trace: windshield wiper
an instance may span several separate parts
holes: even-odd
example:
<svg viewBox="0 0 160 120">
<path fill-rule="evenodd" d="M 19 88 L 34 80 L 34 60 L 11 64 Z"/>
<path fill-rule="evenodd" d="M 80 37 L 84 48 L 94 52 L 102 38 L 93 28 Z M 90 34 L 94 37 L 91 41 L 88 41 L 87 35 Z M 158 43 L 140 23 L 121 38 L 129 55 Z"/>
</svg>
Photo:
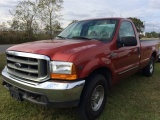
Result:
<svg viewBox="0 0 160 120">
<path fill-rule="evenodd" d="M 63 39 L 68 39 L 66 37 L 60 36 L 56 36 Z"/>
<path fill-rule="evenodd" d="M 93 39 L 82 36 L 73 36 L 72 39 L 82 39 L 93 40 Z"/>
</svg>

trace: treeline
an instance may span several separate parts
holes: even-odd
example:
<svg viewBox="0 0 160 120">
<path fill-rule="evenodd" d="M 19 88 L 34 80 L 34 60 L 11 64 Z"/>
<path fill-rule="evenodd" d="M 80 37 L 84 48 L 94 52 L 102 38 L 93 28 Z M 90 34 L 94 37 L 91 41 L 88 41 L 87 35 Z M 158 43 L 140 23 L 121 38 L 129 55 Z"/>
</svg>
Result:
<svg viewBox="0 0 160 120">
<path fill-rule="evenodd" d="M 17 44 L 21 43 L 34 41 L 39 40 L 50 39 L 50 35 L 49 34 L 41 33 L 31 35 L 31 37 L 29 37 L 29 36 L 26 32 L 20 31 L 22 32 L 11 31 L 11 30 L 9 31 L 0 31 L 0 44 Z"/>
<path fill-rule="evenodd" d="M 61 18 L 61 14 L 60 14 L 62 7 L 63 0 L 21 0 L 23 1 L 19 1 L 19 2 L 14 9 L 10 11 L 10 13 L 13 17 L 13 19 L 5 23 L 1 23 L 0 26 L 0 44 L 14 44 L 32 41 L 44 39 L 51 39 L 55 36 L 62 30 L 61 25 L 59 21 Z"/>
<path fill-rule="evenodd" d="M 150 38 L 160 38 L 160 33 L 154 32 L 146 32 L 145 35 L 145 37 Z"/>
<path fill-rule="evenodd" d="M 39 40 L 53 39 L 56 36 L 63 30 L 61 29 L 54 31 L 54 33 L 52 33 L 52 37 L 51 38 L 50 31 L 46 31 L 44 30 L 36 32 L 31 33 L 33 34 L 28 34 L 28 32 L 24 31 L 16 31 L 9 29 L 5 30 L 0 30 L 0 44 L 17 44 L 21 43 L 34 41 Z"/>
</svg>

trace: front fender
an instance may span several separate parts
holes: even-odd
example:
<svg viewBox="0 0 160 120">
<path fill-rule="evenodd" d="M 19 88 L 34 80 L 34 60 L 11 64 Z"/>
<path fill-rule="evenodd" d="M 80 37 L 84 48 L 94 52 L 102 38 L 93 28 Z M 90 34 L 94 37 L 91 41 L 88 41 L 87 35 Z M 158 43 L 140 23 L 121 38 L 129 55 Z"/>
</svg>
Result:
<svg viewBox="0 0 160 120">
<path fill-rule="evenodd" d="M 110 70 L 113 75 L 114 73 L 114 68 L 110 59 L 104 58 L 98 59 L 100 58 L 96 58 L 91 60 L 90 60 L 83 65 L 83 68 L 81 72 L 79 72 L 78 76 L 80 77 L 78 78 L 83 78 L 88 77 L 91 73 L 97 69 L 102 68 L 106 68 Z"/>
</svg>

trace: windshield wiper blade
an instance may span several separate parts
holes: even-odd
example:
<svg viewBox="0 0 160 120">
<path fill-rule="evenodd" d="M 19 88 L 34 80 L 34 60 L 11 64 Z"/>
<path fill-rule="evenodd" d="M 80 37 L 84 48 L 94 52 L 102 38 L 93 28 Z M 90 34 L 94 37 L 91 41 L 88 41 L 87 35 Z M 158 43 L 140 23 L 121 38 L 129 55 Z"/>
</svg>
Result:
<svg viewBox="0 0 160 120">
<path fill-rule="evenodd" d="M 68 39 L 66 37 L 60 36 L 56 36 L 63 39 Z"/>
<path fill-rule="evenodd" d="M 93 39 L 82 36 L 73 36 L 72 39 L 82 39 L 93 40 Z"/>
</svg>

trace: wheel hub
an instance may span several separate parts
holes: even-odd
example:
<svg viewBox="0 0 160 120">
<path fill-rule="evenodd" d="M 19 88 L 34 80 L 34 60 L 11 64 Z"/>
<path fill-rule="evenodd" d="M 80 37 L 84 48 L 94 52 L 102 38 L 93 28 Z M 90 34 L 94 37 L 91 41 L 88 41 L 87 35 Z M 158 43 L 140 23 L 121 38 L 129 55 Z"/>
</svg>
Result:
<svg viewBox="0 0 160 120">
<path fill-rule="evenodd" d="M 104 98 L 104 89 L 102 85 L 98 85 L 94 90 L 92 94 L 91 101 L 91 107 L 93 111 L 97 111 L 101 106 L 103 102 Z"/>
<path fill-rule="evenodd" d="M 153 71 L 153 64 L 151 64 L 150 67 L 150 73 L 154 72 Z"/>
</svg>

